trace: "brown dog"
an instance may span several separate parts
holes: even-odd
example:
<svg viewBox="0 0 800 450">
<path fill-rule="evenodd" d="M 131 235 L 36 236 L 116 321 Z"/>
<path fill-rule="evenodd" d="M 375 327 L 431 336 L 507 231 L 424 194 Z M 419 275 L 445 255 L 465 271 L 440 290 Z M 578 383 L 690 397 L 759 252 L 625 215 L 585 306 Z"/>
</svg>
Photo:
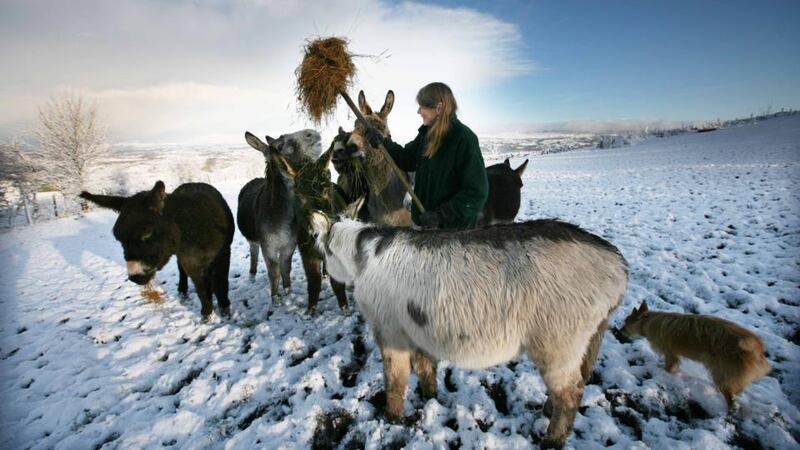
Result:
<svg viewBox="0 0 800 450">
<path fill-rule="evenodd" d="M 764 346 L 762 340 L 752 332 L 732 322 L 711 316 L 648 311 L 648 306 L 644 303 L 626 318 L 622 332 L 629 336 L 643 336 L 648 339 L 653 349 L 664 355 L 666 370 L 673 374 L 679 368 L 679 355 L 700 362 L 710 371 L 714 383 L 724 396 L 730 412 L 734 405 L 734 397 L 753 381 L 769 373 L 772 368 L 764 355 Z"/>
</svg>

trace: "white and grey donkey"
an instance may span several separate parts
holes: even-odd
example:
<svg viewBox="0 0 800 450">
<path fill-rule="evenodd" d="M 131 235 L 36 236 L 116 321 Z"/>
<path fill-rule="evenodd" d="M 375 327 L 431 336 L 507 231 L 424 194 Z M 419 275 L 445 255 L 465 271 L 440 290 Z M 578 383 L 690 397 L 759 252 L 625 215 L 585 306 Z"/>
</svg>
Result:
<svg viewBox="0 0 800 450">
<path fill-rule="evenodd" d="M 354 283 L 354 299 L 372 328 L 382 354 L 387 400 L 387 418 L 394 421 L 402 419 L 406 386 L 412 363 L 419 376 L 423 394 L 430 397 L 436 394 L 436 375 L 418 367 L 414 354 L 427 354 L 434 360 L 448 360 L 463 368 L 481 368 L 503 363 L 525 351 L 539 369 L 554 409 L 541 447 L 561 448 L 566 442 L 610 317 L 626 295 L 629 267 L 616 246 L 576 226 L 555 220 L 541 220 L 501 225 L 465 231 L 430 230 L 426 231 L 372 226 L 350 220 L 333 221 L 317 211 L 311 217 L 311 231 L 321 252 L 325 253 L 329 274 L 342 282 Z"/>
<path fill-rule="evenodd" d="M 282 135 L 277 139 L 266 136 L 267 144 L 249 132 L 245 132 L 245 139 L 250 146 L 264 155 L 266 164 L 264 178 L 256 178 L 247 183 L 241 190 L 238 197 L 237 223 L 240 231 L 250 243 L 250 272 L 253 276 L 257 270 L 259 247 L 263 253 L 268 273 L 272 300 L 277 303 L 280 299 L 279 278 L 286 292 L 290 287 L 290 276 L 293 253 L 297 245 L 297 236 L 293 179 L 280 170 L 274 158 L 278 153 L 296 165 L 301 166 L 316 159 L 321 154 L 321 138 L 317 130 L 305 129 L 289 134 Z"/>
</svg>

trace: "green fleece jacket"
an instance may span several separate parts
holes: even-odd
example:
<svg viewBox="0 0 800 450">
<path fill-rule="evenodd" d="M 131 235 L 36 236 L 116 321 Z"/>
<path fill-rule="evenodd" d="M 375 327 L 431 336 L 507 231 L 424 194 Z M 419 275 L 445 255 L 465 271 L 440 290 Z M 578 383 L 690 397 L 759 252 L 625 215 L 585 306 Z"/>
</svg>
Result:
<svg viewBox="0 0 800 450">
<path fill-rule="evenodd" d="M 415 173 L 415 192 L 427 211 L 437 211 L 442 215 L 443 221 L 442 227 L 446 229 L 462 229 L 475 227 L 488 195 L 488 179 L 477 137 L 470 129 L 454 117 L 451 121 L 450 128 L 440 148 L 432 158 L 424 156 L 429 127 L 424 125 L 419 128 L 417 137 L 403 147 L 388 138 L 384 139 L 384 145 L 391 157 L 402 170 Z M 412 208 L 412 220 L 418 224 L 419 212 L 414 204 Z"/>
</svg>

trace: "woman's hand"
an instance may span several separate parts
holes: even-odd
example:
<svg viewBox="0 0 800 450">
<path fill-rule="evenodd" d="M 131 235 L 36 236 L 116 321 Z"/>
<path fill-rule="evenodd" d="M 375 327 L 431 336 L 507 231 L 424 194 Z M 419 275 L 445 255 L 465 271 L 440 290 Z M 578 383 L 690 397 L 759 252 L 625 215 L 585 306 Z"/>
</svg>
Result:
<svg viewBox="0 0 800 450">
<path fill-rule="evenodd" d="M 443 220 L 441 213 L 437 211 L 427 211 L 419 215 L 419 219 L 420 225 L 423 229 L 429 229 L 440 228 L 442 224 Z"/>
<path fill-rule="evenodd" d="M 367 141 L 371 147 L 376 148 L 382 144 L 384 137 L 380 131 L 373 127 L 370 127 L 366 129 L 364 134 Z"/>
</svg>

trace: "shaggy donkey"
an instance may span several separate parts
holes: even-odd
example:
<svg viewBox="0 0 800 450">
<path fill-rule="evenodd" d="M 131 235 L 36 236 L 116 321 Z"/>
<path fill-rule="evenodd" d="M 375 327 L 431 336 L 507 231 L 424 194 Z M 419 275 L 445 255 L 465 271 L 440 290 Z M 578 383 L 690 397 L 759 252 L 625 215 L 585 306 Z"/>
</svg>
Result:
<svg viewBox="0 0 800 450">
<path fill-rule="evenodd" d="M 349 220 L 332 222 L 320 211 L 311 216 L 311 226 L 319 249 L 325 253 L 330 274 L 340 280 L 355 285 L 354 298 L 372 328 L 382 353 L 387 400 L 387 418 L 396 421 L 401 419 L 412 354 L 419 350 L 435 359 L 445 359 L 465 368 L 482 368 L 508 361 L 523 351 L 537 364 L 553 405 L 553 413 L 543 443 L 544 447 L 562 447 L 566 441 L 607 325 L 608 317 L 622 301 L 627 289 L 628 266 L 618 249 L 606 241 L 573 225 L 555 220 L 541 220 L 462 231 L 420 231 L 372 226 Z"/>
<path fill-rule="evenodd" d="M 230 315 L 230 304 L 228 296 L 228 277 L 230 262 L 230 248 L 234 232 L 234 222 L 232 214 L 222 195 L 213 187 L 204 183 L 190 183 L 182 184 L 170 194 L 166 194 L 164 182 L 158 181 L 152 190 L 140 192 L 130 197 L 96 195 L 83 191 L 80 197 L 120 213 L 113 229 L 114 237 L 122 244 L 130 280 L 141 285 L 146 284 L 168 261 L 173 254 L 177 255 L 179 274 L 178 292 L 186 296 L 188 289 L 187 275 L 191 278 L 202 304 L 201 314 L 206 321 L 212 312 L 212 292 L 216 296 L 221 315 L 226 316 Z"/>
<path fill-rule="evenodd" d="M 357 192 L 350 192 L 348 188 L 367 185 L 369 192 L 366 199 L 366 208 L 372 221 L 379 224 L 407 227 L 412 225 L 410 212 L 404 205 L 404 198 L 407 192 L 401 181 L 384 160 L 379 150 L 371 147 L 364 136 L 365 130 L 363 125 L 357 119 L 354 128 L 345 144 L 344 152 L 334 155 L 338 169 L 340 162 L 347 158 L 357 158 L 358 164 L 362 164 L 363 168 L 361 172 L 349 170 L 341 172 L 337 183 L 347 192 L 349 197 L 358 198 L 361 194 Z M 395 97 L 393 91 L 389 90 L 386 95 L 384 103 L 379 112 L 374 112 L 366 100 L 364 92 L 360 90 L 358 98 L 359 109 L 371 126 L 377 129 L 385 136 L 390 135 L 387 123 L 387 118 L 393 107 Z M 367 183 L 364 171 L 368 171 L 374 175 L 373 179 L 382 179 L 386 180 L 385 186 L 377 187 Z"/>
<path fill-rule="evenodd" d="M 344 200 L 346 204 L 350 204 L 362 197 L 369 198 L 369 182 L 362 168 L 364 154 L 355 144 L 349 143 L 352 132 L 345 132 L 340 126 L 337 134 L 334 138 L 329 149 L 331 153 L 331 161 L 339 176 L 335 185 L 338 193 Z M 364 222 L 374 222 L 370 216 L 367 208 L 360 208 L 357 220 Z"/>
<path fill-rule="evenodd" d="M 237 219 L 240 230 L 250 244 L 250 274 L 256 274 L 259 246 L 263 252 L 270 282 L 271 295 L 274 303 L 280 298 L 278 282 L 281 277 L 285 291 L 290 287 L 291 260 L 296 246 L 300 244 L 301 257 L 308 282 L 309 314 L 315 311 L 321 289 L 321 259 L 304 227 L 298 227 L 297 214 L 298 205 L 294 192 L 294 178 L 280 169 L 281 163 L 276 158 L 301 166 L 314 161 L 321 149 L 319 135 L 315 130 L 307 129 L 273 139 L 267 135 L 267 145 L 248 131 L 244 136 L 249 145 L 263 154 L 266 160 L 265 177 L 253 179 L 245 185 L 239 193 Z M 331 283 L 341 307 L 346 306 L 346 293 L 343 285 Z"/>
<path fill-rule="evenodd" d="M 521 195 L 520 191 L 523 184 L 521 178 L 528 164 L 528 159 L 515 169 L 511 168 L 510 162 L 508 158 L 502 163 L 493 165 L 486 168 L 489 185 L 488 197 L 479 221 L 480 226 L 502 223 L 509 223 L 513 222 L 520 208 Z"/>
</svg>

